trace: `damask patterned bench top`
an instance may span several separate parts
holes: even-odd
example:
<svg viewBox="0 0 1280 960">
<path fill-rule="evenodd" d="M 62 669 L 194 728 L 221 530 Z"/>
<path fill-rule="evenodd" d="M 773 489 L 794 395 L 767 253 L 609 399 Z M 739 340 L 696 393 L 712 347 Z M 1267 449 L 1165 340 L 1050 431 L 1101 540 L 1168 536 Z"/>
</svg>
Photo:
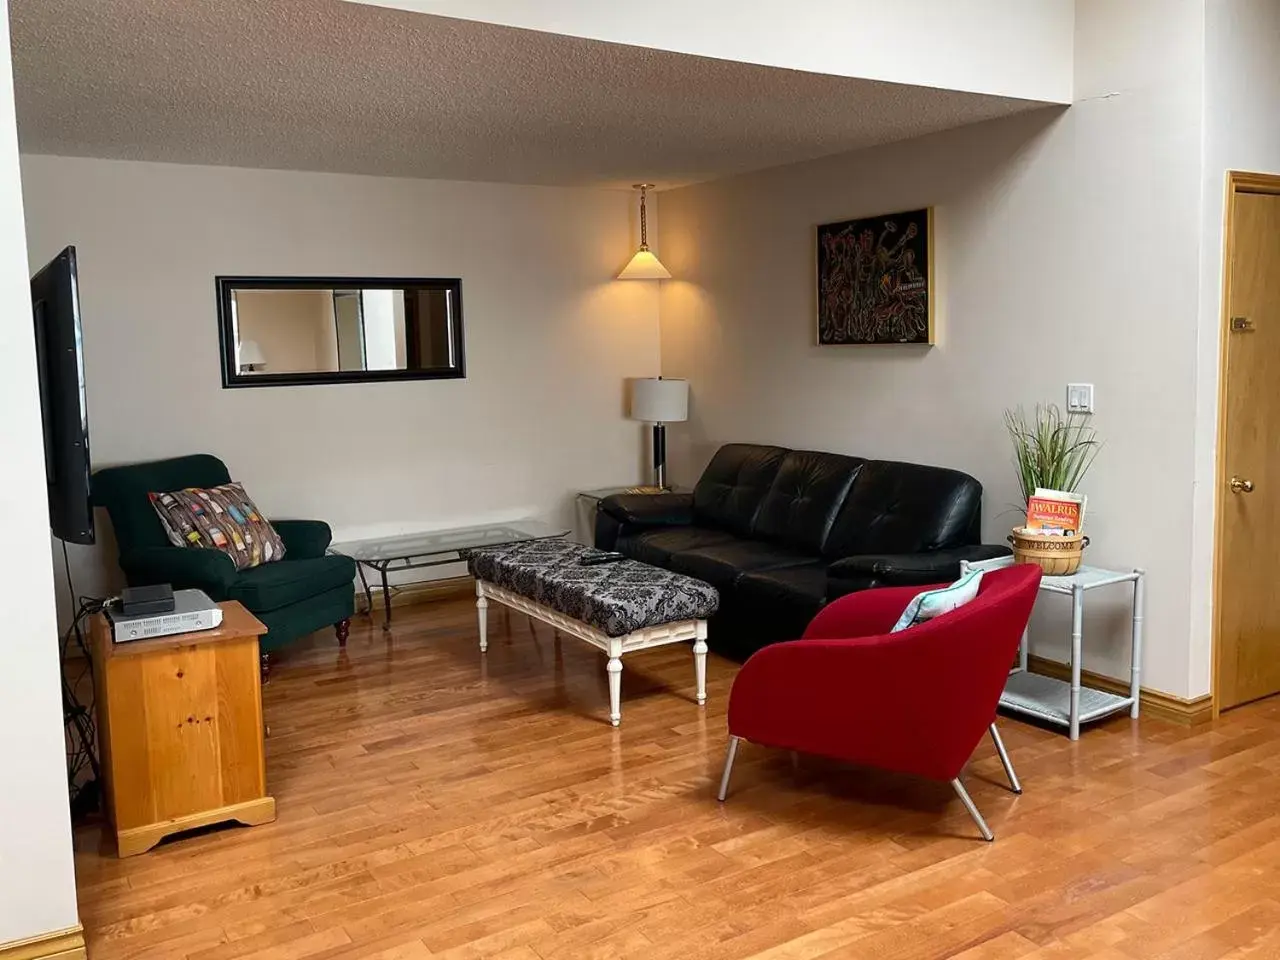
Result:
<svg viewBox="0 0 1280 960">
<path fill-rule="evenodd" d="M 716 611 L 720 600 L 716 589 L 703 581 L 632 560 L 583 567 L 579 561 L 591 548 L 555 538 L 463 551 L 472 576 L 517 594 L 595 628 L 610 637 L 623 636 L 641 628 L 682 621 L 706 619 Z"/>
</svg>

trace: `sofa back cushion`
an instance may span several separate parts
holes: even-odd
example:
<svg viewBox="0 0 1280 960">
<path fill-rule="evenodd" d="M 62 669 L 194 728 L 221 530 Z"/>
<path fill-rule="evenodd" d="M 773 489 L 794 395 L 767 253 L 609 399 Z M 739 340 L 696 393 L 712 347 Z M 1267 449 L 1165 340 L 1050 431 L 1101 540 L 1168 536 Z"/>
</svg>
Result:
<svg viewBox="0 0 1280 960">
<path fill-rule="evenodd" d="M 982 485 L 969 475 L 951 469 L 890 461 L 867 461 L 859 471 L 824 543 L 823 554 L 830 559 L 856 555 L 912 553 L 978 543 L 980 535 Z"/>
<path fill-rule="evenodd" d="M 91 477 L 91 490 L 94 504 L 108 511 L 119 549 L 122 554 L 141 548 L 167 546 L 170 541 L 150 501 L 149 493 L 193 487 L 214 487 L 231 481 L 227 468 L 217 457 L 206 454 L 194 454 L 175 458 L 99 469 Z"/>
<path fill-rule="evenodd" d="M 755 535 L 799 550 L 819 554 L 833 522 L 865 460 L 837 454 L 809 451 L 790 451 L 783 459 L 777 474 L 762 502 L 754 531 Z"/>
<path fill-rule="evenodd" d="M 743 537 L 751 536 L 762 501 L 774 481 L 787 450 L 771 446 L 735 443 L 722 446 L 709 463 L 694 490 L 694 520 L 697 525 L 721 529 Z"/>
</svg>

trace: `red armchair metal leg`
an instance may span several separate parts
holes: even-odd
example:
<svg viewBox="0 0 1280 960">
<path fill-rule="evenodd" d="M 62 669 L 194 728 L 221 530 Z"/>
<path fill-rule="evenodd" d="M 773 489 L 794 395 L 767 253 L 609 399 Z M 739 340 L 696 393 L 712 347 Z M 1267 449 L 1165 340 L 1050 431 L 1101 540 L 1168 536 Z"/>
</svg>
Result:
<svg viewBox="0 0 1280 960">
<path fill-rule="evenodd" d="M 1021 794 L 1023 791 L 1001 737 L 994 721 L 990 726 L 990 734 L 1009 781 L 1012 791 L 1016 794 Z"/>
<path fill-rule="evenodd" d="M 721 802 L 725 801 L 733 766 L 741 738 L 731 735 L 729 740 L 724 767 L 717 798 Z"/>
<path fill-rule="evenodd" d="M 950 782 L 985 840 L 992 841 L 995 837 L 960 780 L 956 778 Z M 993 722 L 988 729 L 1014 794 L 1022 794 L 1022 789 L 995 723 Z"/>
<path fill-rule="evenodd" d="M 953 788 L 981 833 L 984 839 L 989 842 L 994 840 L 994 836 L 966 789 L 958 777 L 950 781 Z"/>
</svg>

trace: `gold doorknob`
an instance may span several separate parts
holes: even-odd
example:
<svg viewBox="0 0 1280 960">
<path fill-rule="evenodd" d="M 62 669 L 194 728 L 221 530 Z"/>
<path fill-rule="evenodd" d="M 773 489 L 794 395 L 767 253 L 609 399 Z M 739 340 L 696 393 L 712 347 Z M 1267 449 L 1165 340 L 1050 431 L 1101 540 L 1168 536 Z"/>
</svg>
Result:
<svg viewBox="0 0 1280 960">
<path fill-rule="evenodd" d="M 1237 494 L 1244 493 L 1251 493 L 1254 489 L 1254 483 L 1250 480 L 1244 479 L 1234 475 L 1230 480 L 1229 485 L 1232 492 Z"/>
</svg>

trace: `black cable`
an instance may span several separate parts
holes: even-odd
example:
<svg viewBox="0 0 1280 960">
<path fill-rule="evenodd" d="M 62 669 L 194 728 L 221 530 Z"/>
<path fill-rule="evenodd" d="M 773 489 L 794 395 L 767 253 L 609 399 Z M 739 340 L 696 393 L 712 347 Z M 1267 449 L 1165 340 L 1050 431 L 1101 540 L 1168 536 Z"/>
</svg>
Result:
<svg viewBox="0 0 1280 960">
<path fill-rule="evenodd" d="M 69 560 L 69 554 L 66 540 L 61 541 L 67 585 L 72 609 L 76 604 L 76 599 Z"/>
<path fill-rule="evenodd" d="M 73 820 L 97 807 L 100 775 L 96 736 L 92 655 L 85 637 L 83 626 L 87 619 L 103 610 L 105 603 L 101 598 L 76 597 L 66 541 L 63 540 L 62 548 L 72 622 L 61 638 L 59 655 L 67 761 L 68 784 Z M 67 656 L 74 639 L 85 668 L 74 676 L 70 675 Z M 81 702 L 78 692 L 81 688 L 87 690 L 87 702 Z"/>
</svg>

